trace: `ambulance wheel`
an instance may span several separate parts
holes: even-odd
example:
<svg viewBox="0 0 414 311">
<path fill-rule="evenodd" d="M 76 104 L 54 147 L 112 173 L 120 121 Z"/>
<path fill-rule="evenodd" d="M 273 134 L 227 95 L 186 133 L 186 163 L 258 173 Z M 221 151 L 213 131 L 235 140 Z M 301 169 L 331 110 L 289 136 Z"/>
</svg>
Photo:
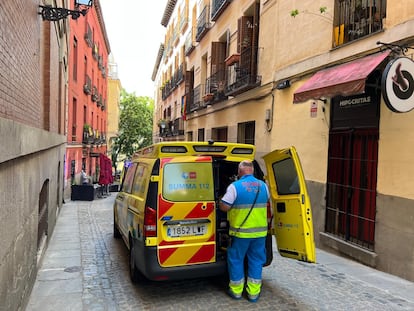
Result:
<svg viewBox="0 0 414 311">
<path fill-rule="evenodd" d="M 113 225 L 113 235 L 115 239 L 117 239 L 121 238 L 121 235 L 119 230 L 115 219 L 115 215 L 114 214 Z"/>
<path fill-rule="evenodd" d="M 146 279 L 142 273 L 137 269 L 135 262 L 135 252 L 134 247 L 135 249 L 135 243 L 134 243 L 132 238 L 130 238 L 130 260 L 129 262 L 130 278 L 133 284 L 142 283 L 143 283 L 147 280 Z"/>
</svg>

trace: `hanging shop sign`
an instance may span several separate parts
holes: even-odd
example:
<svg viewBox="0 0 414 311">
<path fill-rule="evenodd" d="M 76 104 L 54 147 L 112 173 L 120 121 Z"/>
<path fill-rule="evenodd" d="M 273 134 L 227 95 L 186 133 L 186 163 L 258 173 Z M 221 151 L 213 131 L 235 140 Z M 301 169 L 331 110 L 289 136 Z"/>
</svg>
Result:
<svg viewBox="0 0 414 311">
<path fill-rule="evenodd" d="M 389 109 L 395 112 L 402 113 L 410 111 L 414 108 L 414 61 L 406 57 L 398 57 L 388 63 L 383 73 L 381 87 L 384 100 Z"/>
</svg>

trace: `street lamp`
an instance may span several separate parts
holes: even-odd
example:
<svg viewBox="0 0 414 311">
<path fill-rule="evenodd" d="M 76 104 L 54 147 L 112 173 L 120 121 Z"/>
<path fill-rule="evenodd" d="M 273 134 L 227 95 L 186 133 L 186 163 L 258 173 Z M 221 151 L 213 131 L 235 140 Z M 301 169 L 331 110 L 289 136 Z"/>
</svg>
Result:
<svg viewBox="0 0 414 311">
<path fill-rule="evenodd" d="M 91 8 L 93 4 L 93 0 L 74 0 L 75 4 L 75 10 L 72 10 L 65 8 L 52 7 L 51 5 L 44 5 L 46 6 L 38 5 L 42 9 L 39 13 L 42 17 L 43 20 L 52 21 L 57 21 L 65 18 L 71 15 L 72 19 L 76 20 L 80 15 L 85 16 L 90 8 Z"/>
</svg>

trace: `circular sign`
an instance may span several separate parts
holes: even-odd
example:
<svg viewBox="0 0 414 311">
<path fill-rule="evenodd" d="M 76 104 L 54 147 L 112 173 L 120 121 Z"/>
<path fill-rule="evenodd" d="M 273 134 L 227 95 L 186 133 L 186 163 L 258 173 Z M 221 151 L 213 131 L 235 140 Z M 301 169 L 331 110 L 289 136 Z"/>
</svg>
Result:
<svg viewBox="0 0 414 311">
<path fill-rule="evenodd" d="M 411 111 L 414 107 L 414 62 L 410 59 L 406 57 L 398 57 L 388 63 L 383 73 L 381 85 L 383 96 L 386 104 L 390 110 L 401 113 Z"/>
</svg>

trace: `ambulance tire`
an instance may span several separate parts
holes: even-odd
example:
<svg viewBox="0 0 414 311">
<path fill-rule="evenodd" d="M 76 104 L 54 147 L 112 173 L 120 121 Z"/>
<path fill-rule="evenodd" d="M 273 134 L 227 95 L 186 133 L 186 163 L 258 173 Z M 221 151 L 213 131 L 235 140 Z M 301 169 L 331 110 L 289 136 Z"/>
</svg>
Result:
<svg viewBox="0 0 414 311">
<path fill-rule="evenodd" d="M 117 239 L 121 238 L 121 235 L 119 230 L 115 219 L 115 215 L 114 214 L 113 225 L 113 235 L 115 239 Z"/>
<path fill-rule="evenodd" d="M 130 274 L 130 278 L 133 284 L 141 283 L 145 283 L 147 280 L 144 276 L 138 269 L 135 264 L 134 245 L 135 244 L 132 238 L 130 236 L 130 257 L 129 266 Z"/>
</svg>

